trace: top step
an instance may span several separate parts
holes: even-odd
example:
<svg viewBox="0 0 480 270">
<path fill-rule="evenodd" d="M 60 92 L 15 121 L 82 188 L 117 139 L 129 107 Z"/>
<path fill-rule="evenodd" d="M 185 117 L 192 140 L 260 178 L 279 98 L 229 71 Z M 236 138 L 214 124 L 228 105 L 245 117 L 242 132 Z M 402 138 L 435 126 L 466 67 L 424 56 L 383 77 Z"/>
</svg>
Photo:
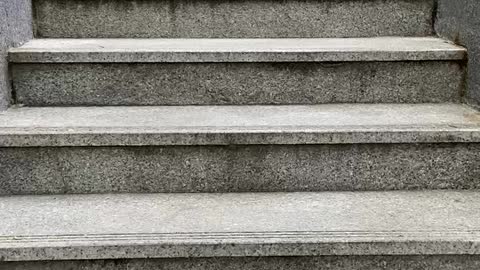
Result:
<svg viewBox="0 0 480 270">
<path fill-rule="evenodd" d="M 457 61 L 464 60 L 467 53 L 466 49 L 439 38 L 431 37 L 381 37 L 377 38 L 317 38 L 267 39 L 98 39 L 34 39 L 20 47 L 9 49 L 9 61 L 15 63 L 187 63 L 210 63 L 243 62 L 257 63 L 262 62 L 355 62 L 412 61 Z"/>
<path fill-rule="evenodd" d="M 246 0 L 201 0 L 197 1 L 187 0 L 81 0 L 33 0 L 36 22 L 36 36 L 46 38 L 102 38 L 232 38 L 254 38 L 303 37 L 308 38 L 323 37 L 421 36 L 433 35 L 434 0 L 346 0 L 342 1 L 334 0 L 291 0 L 287 1 L 267 0 L 250 1 Z"/>
</svg>

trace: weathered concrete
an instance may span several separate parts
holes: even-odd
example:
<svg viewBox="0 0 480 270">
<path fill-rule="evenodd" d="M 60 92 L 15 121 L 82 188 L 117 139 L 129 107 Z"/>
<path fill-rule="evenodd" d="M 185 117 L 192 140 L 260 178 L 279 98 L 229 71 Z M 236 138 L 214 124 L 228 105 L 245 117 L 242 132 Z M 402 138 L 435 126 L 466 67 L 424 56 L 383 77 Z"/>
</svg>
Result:
<svg viewBox="0 0 480 270">
<path fill-rule="evenodd" d="M 297 256 L 398 255 L 480 255 L 480 192 L 425 191 L 421 192 L 279 193 L 197 194 L 150 194 L 51 196 L 17 196 L 0 198 L 0 257 L 6 261 L 112 259 L 157 258 Z"/>
<path fill-rule="evenodd" d="M 270 192 L 279 191 L 331 191 L 425 189 L 480 189 L 480 144 L 370 144 L 318 145 L 253 145 L 219 146 L 121 147 L 80 147 L 0 148 L 0 194 L 37 194 L 147 192 L 237 192 L 260 191 Z"/>
<path fill-rule="evenodd" d="M 170 106 L 158 107 L 154 106 L 138 107 L 70 107 L 12 108 L 0 115 L 0 147 L 48 147 L 71 146 L 157 146 L 180 145 L 211 145 L 328 144 L 404 143 L 480 143 L 480 112 L 463 105 L 446 104 L 327 104 L 326 105 L 290 106 Z"/>
<path fill-rule="evenodd" d="M 0 111 L 6 108 L 10 104 L 11 94 L 11 83 L 9 75 L 7 60 L 7 51 L 9 47 L 16 46 L 32 38 L 33 35 L 32 30 L 32 21 L 31 0 L 0 0 Z"/>
<path fill-rule="evenodd" d="M 338 62 L 363 61 L 389 61 L 464 60 L 466 56 L 466 49 L 453 44 L 445 40 L 431 37 L 414 38 L 404 37 L 383 37 L 373 38 L 299 39 L 152 39 L 39 39 L 33 40 L 19 48 L 12 48 L 9 53 L 10 61 L 20 63 L 114 63 L 203 62 Z"/>
<path fill-rule="evenodd" d="M 13 64 L 13 77 L 17 103 L 27 106 L 138 105 L 184 105 L 302 104 L 339 103 L 426 103 L 460 102 L 464 93 L 464 71 L 462 63 L 451 61 L 410 61 L 406 62 L 395 62 L 285 63 L 146 63 L 130 64 L 126 63 L 100 64 Z"/>
<path fill-rule="evenodd" d="M 478 0 L 438 0 L 438 10 L 436 24 L 436 29 L 439 34 L 467 47 L 469 51 L 469 58 L 467 83 L 468 87 L 467 96 L 470 102 L 480 106 L 480 19 L 480 6 Z"/>
<path fill-rule="evenodd" d="M 314 269 L 331 270 L 476 270 L 480 269 L 480 255 L 449 255 L 421 256 L 339 256 L 297 257 L 244 257 L 198 258 L 152 259 L 106 260 L 53 261 L 45 262 L 0 262 L 0 270 L 7 270 L 129 270 L 176 270 L 180 269 L 185 270 L 250 270 L 254 269 L 269 270 L 310 270 Z"/>
<path fill-rule="evenodd" d="M 332 37 L 401 36 L 423 36 L 432 35 L 433 30 L 432 20 L 435 0 L 371 0 L 367 1 L 351 0 L 339 1 L 335 0 L 319 1 L 315 0 L 299 1 L 287 1 L 265 0 L 260 1 L 240 0 L 235 1 L 221 0 L 198 1 L 192 0 L 171 1 L 167 0 L 81 0 L 34 0 L 35 6 L 38 37 L 73 37 L 77 38 L 94 37 L 108 37 L 112 38 L 125 37 L 163 37 L 167 38 L 178 37 L 188 38 L 197 37 L 235 38 L 248 37 Z"/>
</svg>

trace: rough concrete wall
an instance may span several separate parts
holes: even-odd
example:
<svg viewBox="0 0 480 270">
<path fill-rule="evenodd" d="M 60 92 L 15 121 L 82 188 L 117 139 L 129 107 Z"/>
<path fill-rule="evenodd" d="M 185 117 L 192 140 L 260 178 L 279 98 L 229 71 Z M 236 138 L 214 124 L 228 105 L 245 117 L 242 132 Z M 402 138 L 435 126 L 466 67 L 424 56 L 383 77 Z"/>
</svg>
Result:
<svg viewBox="0 0 480 270">
<path fill-rule="evenodd" d="M 32 24 L 32 19 L 31 0 L 0 0 L 0 110 L 6 109 L 10 101 L 11 93 L 9 78 L 8 74 L 7 51 L 9 47 L 16 46 L 32 38 L 33 37 Z"/>
<path fill-rule="evenodd" d="M 467 101 L 475 105 L 480 105 L 480 0 L 438 0 L 438 6 L 436 23 L 435 28 L 439 35 L 452 40 L 468 48 L 469 52 L 468 74 L 467 81 L 467 90 L 466 95 Z"/>
</svg>

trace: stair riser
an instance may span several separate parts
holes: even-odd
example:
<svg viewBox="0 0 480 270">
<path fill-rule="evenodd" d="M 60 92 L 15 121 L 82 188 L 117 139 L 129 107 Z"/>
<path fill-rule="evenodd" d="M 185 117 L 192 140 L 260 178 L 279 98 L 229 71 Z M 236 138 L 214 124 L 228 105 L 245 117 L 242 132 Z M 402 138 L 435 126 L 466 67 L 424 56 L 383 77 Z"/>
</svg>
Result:
<svg viewBox="0 0 480 270">
<path fill-rule="evenodd" d="M 288 145 L 212 146 L 132 147 L 71 147 L 49 148 L 2 148 L 0 154 L 0 194 L 52 194 L 75 193 L 141 192 L 219 192 L 270 191 L 334 191 L 373 190 L 430 189 L 480 189 L 478 178 L 480 174 L 480 144 L 361 144 L 359 145 Z"/>
<path fill-rule="evenodd" d="M 331 63 L 189 63 L 111 64 L 13 64 L 14 87 L 17 102 L 28 106 L 73 105 L 194 105 L 288 104 L 353 103 L 394 103 L 457 102 L 461 101 L 464 86 L 463 79 L 464 72 L 461 62 L 449 61 L 413 61 L 409 62 L 353 62 Z"/>
<path fill-rule="evenodd" d="M 254 37 L 353 37 L 380 36 L 421 36 L 432 35 L 433 31 L 432 20 L 434 12 L 434 0 L 373 0 L 369 1 L 351 0 L 342 1 L 330 0 L 326 1 L 306 0 L 283 1 L 269 0 L 254 1 L 244 0 L 235 1 L 219 0 L 182 0 L 178 1 L 162 0 L 109 0 L 105 1 L 89 0 L 34 0 L 37 37 L 72 37 L 76 38 L 93 37 L 146 37 L 163 37 L 167 38 L 178 37 L 190 38 L 195 37 L 229 37 L 233 38 Z"/>
<path fill-rule="evenodd" d="M 77 270 L 128 270 L 133 269 L 152 270 L 156 269 L 173 270 L 179 269 L 192 270 L 250 270 L 254 269 L 271 270 L 289 270 L 293 269 L 300 270 L 322 269 L 329 270 L 350 270 L 354 269 L 377 270 L 415 270 L 419 269 L 426 270 L 478 270 L 480 266 L 480 256 L 456 255 L 444 255 L 442 256 L 333 256 L 311 257 L 255 257 L 199 258 L 194 258 L 127 260 L 99 260 L 77 261 L 9 262 L 0 263 L 0 269 L 17 270 L 62 270 L 66 269 Z"/>
</svg>

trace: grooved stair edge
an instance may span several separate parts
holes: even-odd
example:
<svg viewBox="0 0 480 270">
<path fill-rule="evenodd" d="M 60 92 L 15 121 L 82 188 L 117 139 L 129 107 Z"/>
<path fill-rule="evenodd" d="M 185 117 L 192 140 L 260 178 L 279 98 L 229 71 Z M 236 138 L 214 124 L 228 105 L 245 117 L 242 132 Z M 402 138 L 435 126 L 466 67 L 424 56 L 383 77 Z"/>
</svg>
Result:
<svg viewBox="0 0 480 270">
<path fill-rule="evenodd" d="M 74 195 L 64 196 L 21 196 L 0 198 L 0 215 L 5 224 L 0 230 L 0 256 L 5 261 L 144 258 L 267 256 L 377 255 L 480 255 L 480 218 L 478 208 L 480 204 L 480 192 L 425 191 L 418 192 L 349 192 L 297 193 L 175 194 Z"/>
</svg>

